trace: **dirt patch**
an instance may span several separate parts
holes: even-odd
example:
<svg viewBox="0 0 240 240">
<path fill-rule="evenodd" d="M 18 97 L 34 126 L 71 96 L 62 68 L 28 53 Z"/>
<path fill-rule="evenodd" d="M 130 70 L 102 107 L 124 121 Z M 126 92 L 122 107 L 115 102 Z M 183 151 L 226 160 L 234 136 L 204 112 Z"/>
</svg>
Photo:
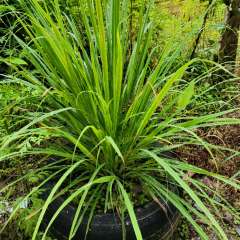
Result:
<svg viewBox="0 0 240 240">
<path fill-rule="evenodd" d="M 235 157 L 233 152 L 226 150 L 220 149 L 216 149 L 212 151 L 212 156 L 204 147 L 200 146 L 195 146 L 189 145 L 176 151 L 180 158 L 196 166 L 212 171 L 217 172 L 223 175 L 228 176 L 232 176 L 240 170 L 240 155 L 236 153 Z M 210 144 L 234 150 L 240 152 L 240 125 L 233 125 L 231 126 L 227 125 L 225 126 L 216 127 L 205 129 L 201 129 L 197 131 L 198 136 L 200 137 Z M 240 111 L 238 111 L 225 117 L 232 117 L 240 119 Z"/>
<path fill-rule="evenodd" d="M 208 151 L 202 147 L 196 146 L 188 146 L 178 150 L 178 154 L 180 158 L 196 166 L 219 173 L 225 176 L 231 177 L 240 171 L 240 155 L 236 154 L 234 157 L 234 153 L 227 150 L 220 150 L 220 149 L 212 151 L 213 157 Z M 199 130 L 197 133 L 201 138 L 211 144 L 220 146 L 224 148 L 232 149 L 236 151 L 240 151 L 240 125 L 236 125 L 230 126 L 226 125 L 226 126 L 217 127 Z M 216 189 L 218 193 L 222 195 L 237 212 L 240 217 L 240 192 L 228 186 L 221 184 L 215 180 L 205 177 L 204 176 L 203 182 L 211 188 Z M 223 228 L 227 235 L 229 240 L 240 240 L 240 223 L 224 209 L 222 207 L 219 211 L 219 216 L 216 216 L 222 224 Z M 192 227 L 187 222 L 183 220 L 175 237 L 175 239 L 190 240 L 198 240 L 200 239 Z M 213 231 L 203 224 L 200 224 L 203 229 L 208 235 L 211 240 L 216 240 L 220 239 L 216 235 L 211 232 Z M 240 111 L 225 116 L 227 117 L 240 119 Z"/>
</svg>

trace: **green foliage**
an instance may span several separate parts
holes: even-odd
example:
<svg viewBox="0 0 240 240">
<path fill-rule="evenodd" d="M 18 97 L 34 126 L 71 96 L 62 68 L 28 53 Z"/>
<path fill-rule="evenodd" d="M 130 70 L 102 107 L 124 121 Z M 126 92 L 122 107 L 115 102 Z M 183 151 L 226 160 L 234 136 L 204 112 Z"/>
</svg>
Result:
<svg viewBox="0 0 240 240">
<path fill-rule="evenodd" d="M 38 91 L 32 89 L 20 84 L 15 81 L 12 82 L 9 80 L 4 81 L 0 82 L 0 137 L 15 131 L 20 128 L 27 123 L 29 118 L 31 119 L 31 113 L 27 111 L 34 111 L 34 109 L 41 109 L 41 104 L 39 104 L 39 95 Z"/>
<path fill-rule="evenodd" d="M 174 43 L 178 46 L 184 43 L 181 58 L 177 60 L 183 62 L 190 57 L 193 48 L 195 43 L 195 39 L 202 27 L 204 16 L 209 6 L 209 1 L 193 0 L 183 0 L 185 1 L 176 0 L 170 1 L 166 0 L 164 1 L 157 1 L 150 11 L 150 16 L 154 29 L 154 33 L 152 43 L 152 47 L 158 47 L 159 49 L 156 54 L 157 58 L 161 53 L 161 49 L 170 41 L 172 46 Z M 219 37 L 220 37 L 220 31 L 219 26 L 223 19 L 224 13 L 219 11 L 219 6 L 224 6 L 219 1 L 215 1 L 216 3 L 211 11 L 207 24 L 203 30 L 203 36 L 200 43 L 202 47 L 217 50 Z M 141 1 L 135 0 L 132 3 L 132 7 L 133 29 L 138 29 L 138 13 L 141 6 Z M 131 30 L 131 34 L 135 35 L 134 30 Z M 219 13 L 216 18 L 215 13 Z M 214 42 L 214 46 L 209 45 Z"/>
<path fill-rule="evenodd" d="M 221 37 L 222 32 L 225 27 L 225 18 L 226 6 L 221 2 L 223 1 L 216 1 L 216 3 L 210 12 L 202 35 L 201 40 L 198 47 L 198 56 L 202 57 L 203 58 L 214 59 L 214 56 L 217 56 L 220 47 L 219 44 Z"/>
<path fill-rule="evenodd" d="M 219 41 L 222 29 L 224 29 L 224 24 L 225 6 L 223 2 L 218 0 L 214 1 L 206 24 L 203 30 L 202 27 L 203 19 L 211 1 L 193 0 L 172 0 L 174 1 L 165 0 L 163 1 L 155 1 L 150 10 L 149 16 L 151 20 L 153 29 L 153 36 L 151 44 L 152 48 L 156 47 L 157 48 L 155 56 L 158 59 L 163 47 L 168 43 L 171 45 L 176 44 L 176 47 L 183 43 L 184 45 L 181 56 L 177 61 L 185 62 L 190 56 L 195 43 L 195 39 L 199 31 L 204 30 L 198 48 L 198 55 L 205 58 L 211 59 L 218 54 L 219 45 Z M 131 3 L 129 7 L 130 14 L 129 16 L 131 25 L 129 31 L 131 41 L 134 42 L 136 38 L 139 27 L 139 22 L 138 20 L 140 9 L 148 4 L 148 1 L 136 0 L 131 0 Z M 83 27 L 81 24 L 82 20 L 81 19 L 80 9 L 78 1 L 74 0 L 63 1 L 65 8 L 64 10 L 70 13 L 76 21 L 80 31 L 84 31 Z M 81 5 L 87 8 L 86 1 L 81 1 Z"/>
<path fill-rule="evenodd" d="M 0 74 L 6 74 L 4 73 L 11 72 L 14 67 L 25 63 L 21 58 L 21 49 L 17 43 L 15 38 L 13 37 L 16 33 L 19 37 L 23 38 L 24 34 L 17 20 L 18 11 L 19 7 L 19 3 L 16 1 L 7 0 L 3 0 L 1 1 L 0 2 Z M 0 79 L 2 79 L 2 76 L 0 75 Z"/>
<path fill-rule="evenodd" d="M 23 232 L 25 237 L 31 238 L 35 228 L 42 206 L 44 202 L 45 201 L 41 200 L 37 194 L 33 194 L 28 200 L 28 206 L 29 207 L 20 209 L 20 210 L 17 217 L 18 219 L 18 223 L 19 229 Z M 36 238 L 38 240 L 42 239 L 42 237 L 43 233 L 39 232 Z M 47 240 L 53 240 L 55 239 L 48 236 L 44 239 Z M 17 202 L 21 202 L 22 199 L 21 198 L 16 201 Z"/>
<path fill-rule="evenodd" d="M 194 130 L 203 127 L 240 123 L 239 119 L 220 118 L 232 110 L 197 116 L 187 115 L 186 111 L 193 104 L 195 87 L 210 71 L 188 82 L 186 71 L 199 60 L 195 59 L 180 66 L 176 65 L 186 45 L 169 42 L 163 50 L 153 68 L 151 64 L 155 50 L 152 43 L 154 38 L 151 23 L 151 8 L 142 7 L 138 17 L 139 26 L 136 38 L 132 42 L 129 30 L 131 25 L 129 14 L 131 4 L 130 0 L 88 1 L 87 6 L 79 5 L 82 24 L 84 31 L 80 31 L 74 20 L 63 14 L 58 0 L 48 4 L 34 0 L 21 1 L 21 3 L 26 12 L 24 17 L 18 19 L 30 38 L 29 43 L 17 37 L 16 38 L 21 48 L 25 49 L 24 56 L 33 66 L 33 71 L 23 64 L 12 74 L 8 76 L 9 81 L 16 81 L 36 92 L 41 101 L 37 107 L 28 100 L 31 104 L 26 109 L 26 116 L 19 113 L 14 125 L 20 126 L 0 139 L 0 162 L 10 162 L 17 157 L 24 163 L 35 157 L 36 166 L 18 181 L 27 179 L 36 184 L 22 201 L 28 199 L 40 190 L 48 180 L 56 183 L 44 203 L 36 202 L 38 206 L 42 205 L 37 220 L 26 229 L 27 233 L 33 232 L 32 239 L 37 239 L 40 226 L 49 205 L 57 194 L 68 193 L 65 201 L 57 210 L 41 238 L 44 239 L 52 223 L 65 206 L 77 199 L 77 209 L 71 229 L 69 239 L 73 237 L 86 212 L 93 216 L 96 204 L 101 198 L 106 198 L 102 212 L 119 210 L 122 215 L 129 213 L 137 240 L 143 239 L 135 216 L 133 194 L 131 190 L 137 183 L 147 196 L 149 201 L 160 197 L 172 203 L 194 228 L 202 239 L 209 239 L 196 219 L 206 223 L 222 240 L 228 240 L 220 224 L 209 209 L 209 205 L 217 206 L 217 202 L 207 195 L 209 191 L 214 195 L 216 191 L 210 189 L 200 181 L 188 176 L 189 172 L 214 178 L 238 190 L 240 189 L 239 182 L 234 178 L 229 179 L 217 174 L 200 169 L 177 159 L 172 159 L 158 154 L 187 145 L 200 145 L 212 154 L 211 150 L 217 148 L 199 137 Z M 197 209 L 183 198 L 170 190 L 172 185 L 176 185 L 197 205 Z M 12 219 L 19 209 L 18 203 L 7 223 Z M 33 171 L 37 177 L 42 170 L 46 175 L 34 178 Z M 235 211 L 230 208 L 229 211 L 234 215 Z"/>
<path fill-rule="evenodd" d="M 192 97 L 193 97 L 194 93 L 195 86 L 195 82 L 193 81 L 192 81 L 181 94 L 179 97 L 178 102 L 178 110 L 180 110 L 185 109 L 190 102 Z"/>
</svg>

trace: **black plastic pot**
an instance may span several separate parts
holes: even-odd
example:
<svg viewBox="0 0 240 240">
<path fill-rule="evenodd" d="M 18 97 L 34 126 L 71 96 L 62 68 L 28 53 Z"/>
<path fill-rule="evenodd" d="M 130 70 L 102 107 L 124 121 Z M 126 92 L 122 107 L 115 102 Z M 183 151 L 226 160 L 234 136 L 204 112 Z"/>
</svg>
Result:
<svg viewBox="0 0 240 240">
<path fill-rule="evenodd" d="M 157 204 L 153 202 L 146 205 L 145 207 L 136 209 L 136 213 L 138 221 L 144 240 L 165 240 L 170 238 L 175 230 L 179 220 L 179 213 L 171 204 L 161 203 L 163 206 L 165 205 L 164 209 Z M 101 215 L 95 215 L 92 221 L 91 226 L 86 239 L 89 240 L 122 240 L 122 230 L 121 223 L 118 216 L 113 214 L 103 214 Z M 74 205 L 68 205 L 59 215 L 50 229 L 52 235 L 59 240 L 63 240 L 68 239 L 69 234 L 76 209 Z M 64 197 L 59 197 L 48 207 L 43 224 L 42 228 L 46 227 L 48 223 L 53 215 L 64 201 Z M 76 240 L 84 240 L 88 219 L 84 218 L 82 223 L 73 239 Z M 129 218 L 127 218 L 125 222 L 126 228 L 126 240 L 135 240 L 136 238 Z"/>
</svg>

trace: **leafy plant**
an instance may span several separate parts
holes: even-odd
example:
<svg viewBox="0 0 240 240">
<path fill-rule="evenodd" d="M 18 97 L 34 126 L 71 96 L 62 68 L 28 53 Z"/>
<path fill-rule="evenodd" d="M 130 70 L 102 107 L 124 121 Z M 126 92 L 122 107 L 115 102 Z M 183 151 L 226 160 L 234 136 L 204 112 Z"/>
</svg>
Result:
<svg viewBox="0 0 240 240">
<path fill-rule="evenodd" d="M 42 206 L 44 202 L 37 194 L 33 194 L 28 200 L 29 203 L 27 208 L 23 208 L 19 211 L 18 216 L 18 223 L 20 230 L 24 232 L 27 237 L 31 238 L 33 232 L 38 219 L 39 213 Z M 42 238 L 43 233 L 39 232 L 36 238 L 37 240 Z M 46 240 L 53 240 L 52 238 L 48 237 L 47 236 Z M 18 203 L 20 201 L 21 203 L 21 199 L 18 199 Z"/>
<path fill-rule="evenodd" d="M 230 124 L 240 124 L 238 119 L 219 118 L 228 111 L 192 117 L 184 115 L 185 109 L 190 106 L 197 79 L 193 79 L 189 84 L 184 81 L 185 72 L 191 65 L 199 60 L 195 59 L 185 64 L 172 73 L 173 68 L 181 50 L 181 46 L 173 50 L 173 45 L 168 45 L 162 53 L 154 69 L 149 66 L 155 49 L 151 49 L 152 28 L 149 19 L 150 4 L 146 10 L 142 7 L 139 17 L 140 27 L 132 51 L 130 46 L 128 9 L 130 4 L 129 0 L 87 1 L 87 8 L 79 6 L 87 43 L 88 48 L 84 47 L 83 38 L 74 21 L 61 12 L 59 1 L 54 0 L 51 5 L 35 0 L 20 1 L 26 11 L 26 15 L 29 22 L 19 19 L 31 40 L 27 43 L 16 37 L 19 43 L 25 50 L 25 56 L 34 66 L 34 72 L 22 66 L 10 79 L 25 84 L 41 93 L 43 107 L 32 112 L 26 125 L 1 140 L 0 161 L 10 161 L 16 157 L 28 162 L 28 156 L 34 157 L 40 165 L 16 181 L 27 180 L 30 174 L 46 171 L 49 175 L 33 188 L 23 200 L 28 198 L 40 189 L 44 188 L 44 184 L 49 181 L 54 182 L 54 186 L 43 205 L 31 239 L 36 239 L 42 221 L 49 205 L 56 197 L 67 192 L 69 196 L 54 215 L 42 237 L 44 239 L 52 223 L 64 207 L 78 198 L 78 206 L 71 229 L 69 239 L 73 238 L 86 212 L 93 216 L 100 198 L 106 197 L 102 212 L 117 211 L 121 213 L 121 219 L 124 226 L 124 215 L 129 214 L 137 240 L 143 239 L 134 210 L 132 188 L 136 184 L 145 191 L 149 200 L 160 198 L 171 202 L 193 226 L 202 239 L 210 239 L 196 220 L 197 218 L 209 226 L 221 239 L 228 240 L 218 220 L 207 206 L 211 205 L 216 211 L 219 204 L 208 192 L 219 195 L 214 189 L 210 189 L 199 180 L 194 178 L 190 173 L 212 177 L 239 190 L 239 182 L 234 178 L 229 179 L 217 174 L 196 167 L 177 159 L 172 159 L 158 154 L 191 144 L 201 145 L 211 153 L 211 149 L 217 148 L 197 136 L 195 130 L 202 127 Z M 193 205 L 171 190 L 171 185 L 175 185 L 193 201 Z M 33 137 L 41 138 L 40 145 L 30 142 Z M 7 224 L 19 209 L 19 203 L 11 215 Z M 235 210 L 227 205 L 229 211 L 235 215 Z M 25 142 L 30 143 L 27 148 L 21 148 Z M 7 186 L 0 191 L 6 191 Z"/>
<path fill-rule="evenodd" d="M 27 64 L 21 57 L 21 50 L 22 50 L 14 37 L 15 34 L 19 36 L 20 38 L 24 39 L 25 36 L 17 19 L 17 15 L 19 14 L 19 3 L 15 1 L 9 0 L 1 0 L 0 3 L 0 59 L 0 79 L 3 79 L 2 74 L 9 72 L 11 72 L 14 67 Z"/>
<path fill-rule="evenodd" d="M 224 6 L 221 1 L 217 0 L 212 1 L 192 0 L 186 0 L 182 1 L 176 0 L 170 1 L 157 1 L 155 5 L 150 12 L 150 17 L 155 30 L 153 36 L 152 45 L 159 47 L 158 56 L 161 49 L 167 42 L 177 43 L 178 47 L 182 43 L 184 43 L 185 47 L 182 52 L 180 60 L 184 62 L 191 57 L 194 48 L 196 44 L 196 39 L 201 31 L 202 37 L 197 41 L 199 41 L 197 45 L 201 45 L 199 54 L 203 55 L 205 57 L 210 55 L 210 60 L 218 48 L 218 43 L 220 36 L 220 24 L 223 23 L 224 13 Z M 134 29 L 139 25 L 137 16 L 142 4 L 146 4 L 144 1 L 132 0 L 133 8 L 132 6 L 133 26 L 132 31 L 134 34 Z M 204 25 L 203 24 L 207 12 L 208 17 Z M 211 50 L 212 55 L 208 54 Z"/>
</svg>

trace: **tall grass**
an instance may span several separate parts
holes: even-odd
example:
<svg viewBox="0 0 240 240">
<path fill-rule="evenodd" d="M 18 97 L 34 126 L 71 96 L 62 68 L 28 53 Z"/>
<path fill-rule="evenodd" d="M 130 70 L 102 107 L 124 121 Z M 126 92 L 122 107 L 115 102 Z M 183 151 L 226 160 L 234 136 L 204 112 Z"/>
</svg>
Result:
<svg viewBox="0 0 240 240">
<path fill-rule="evenodd" d="M 95 201 L 102 197 L 106 198 L 103 208 L 103 212 L 118 210 L 124 215 L 129 214 L 137 240 L 143 239 L 135 214 L 131 186 L 137 182 L 146 193 L 149 199 L 161 198 L 171 202 L 194 227 L 202 239 L 210 239 L 195 219 L 199 219 L 210 227 L 222 239 L 228 240 L 221 225 L 207 205 L 219 206 L 217 202 L 208 195 L 208 191 L 216 192 L 188 174 L 189 172 L 212 177 L 239 190 L 239 182 L 233 178 L 228 179 L 220 175 L 203 170 L 176 159 L 170 159 L 158 154 L 189 144 L 201 145 L 211 153 L 212 146 L 196 135 L 195 130 L 202 127 L 230 124 L 240 124 L 238 119 L 219 118 L 228 112 L 223 112 L 201 116 L 185 117 L 184 110 L 190 106 L 197 79 L 191 81 L 180 91 L 178 86 L 182 84 L 185 72 L 191 65 L 200 60 L 194 59 L 174 71 L 170 70 L 176 66 L 176 60 L 181 49 L 172 49 L 171 44 L 164 49 L 155 68 L 150 67 L 151 59 L 154 49 L 149 53 L 152 34 L 152 30 L 148 15 L 151 4 L 146 8 L 142 8 L 139 18 L 140 28 L 132 51 L 130 51 L 129 28 L 129 0 L 87 1 L 87 6 L 79 5 L 84 33 L 79 32 L 74 20 L 64 14 L 60 9 L 58 0 L 53 1 L 49 4 L 35 0 L 20 1 L 26 11 L 27 21 L 20 20 L 31 40 L 27 43 L 16 37 L 19 43 L 25 50 L 25 57 L 34 67 L 34 71 L 22 66 L 14 75 L 7 77 L 13 81 L 28 85 L 42 94 L 41 108 L 32 114 L 28 124 L 1 140 L 0 161 L 7 161 L 20 156 L 25 162 L 29 155 L 34 156 L 40 162 L 45 161 L 44 168 L 50 175 L 30 192 L 26 198 L 44 186 L 47 181 L 56 181 L 53 188 L 42 208 L 32 238 L 35 240 L 46 211 L 57 193 L 71 192 L 50 222 L 42 239 L 46 236 L 50 226 L 61 210 L 69 203 L 78 198 L 78 206 L 71 229 L 69 239 L 73 238 L 86 211 L 95 214 Z M 199 208 L 194 208 L 191 204 L 171 190 L 170 185 L 177 185 Z M 40 146 L 33 141 L 33 137 L 40 139 Z M 6 225 L 18 210 L 18 205 Z M 19 180 L 28 177 L 28 173 Z M 234 209 L 228 209 L 234 215 Z M 49 163 L 48 159 L 56 159 Z M 89 205 L 83 204 L 89 200 Z M 26 146 L 22 151 L 22 146 Z"/>
</svg>

